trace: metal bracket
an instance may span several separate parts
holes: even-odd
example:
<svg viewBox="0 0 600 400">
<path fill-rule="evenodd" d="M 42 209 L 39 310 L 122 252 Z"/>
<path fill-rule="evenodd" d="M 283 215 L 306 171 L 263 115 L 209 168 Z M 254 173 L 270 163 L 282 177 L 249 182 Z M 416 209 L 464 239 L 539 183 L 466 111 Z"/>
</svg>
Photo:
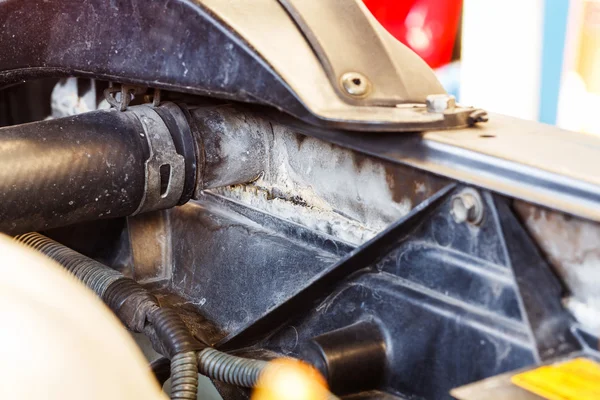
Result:
<svg viewBox="0 0 600 400">
<path fill-rule="evenodd" d="M 133 112 L 141 122 L 144 132 L 139 134 L 146 139 L 149 145 L 150 155 L 145 164 L 145 188 L 142 200 L 134 215 L 144 212 L 168 208 L 177 205 L 183 193 L 185 181 L 185 158 L 177 152 L 169 130 L 165 123 L 152 106 L 146 105 L 132 107 L 128 110 Z"/>
<path fill-rule="evenodd" d="M 361 2 L 356 0 L 323 0 L 316 2 L 301 0 L 278 0 L 300 28 L 320 61 L 334 87 L 344 101 L 356 104 L 365 104 L 394 106 L 403 103 L 406 89 L 387 48 L 377 32 L 372 26 Z M 341 47 L 340 43 L 348 43 Z"/>
<path fill-rule="evenodd" d="M 108 88 L 103 91 L 104 96 L 107 102 L 113 107 L 121 112 L 126 111 L 131 101 L 139 94 L 144 94 L 147 90 L 147 88 L 133 85 L 128 85 L 124 84 L 119 86 L 115 86 L 111 81 Z M 120 97 L 118 100 L 116 95 L 120 93 Z M 160 94 L 158 100 L 160 103 Z"/>
<path fill-rule="evenodd" d="M 153 107 L 157 107 L 160 105 L 161 101 L 161 90 L 157 88 L 155 88 L 153 92 L 152 103 Z"/>
</svg>

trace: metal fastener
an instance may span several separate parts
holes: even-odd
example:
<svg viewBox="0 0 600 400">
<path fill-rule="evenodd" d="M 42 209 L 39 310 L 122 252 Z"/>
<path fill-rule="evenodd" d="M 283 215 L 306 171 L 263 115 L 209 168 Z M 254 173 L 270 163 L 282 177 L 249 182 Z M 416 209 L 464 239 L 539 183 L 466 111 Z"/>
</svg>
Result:
<svg viewBox="0 0 600 400">
<path fill-rule="evenodd" d="M 369 93 L 371 84 L 367 78 L 362 74 L 355 72 L 350 72 L 342 75 L 341 79 L 341 83 L 345 91 L 349 94 L 355 97 L 361 97 L 365 96 Z"/>
<path fill-rule="evenodd" d="M 480 224 L 483 218 L 483 208 L 484 210 L 483 202 L 478 192 L 473 189 L 468 188 L 452 198 L 451 205 L 451 214 L 456 223 L 461 223 L 468 222 L 476 225 Z"/>
<path fill-rule="evenodd" d="M 446 111 L 452 110 L 456 107 L 456 103 L 454 95 L 442 94 L 435 94 L 433 95 L 428 95 L 426 99 L 426 103 L 427 111 L 431 113 L 442 113 Z"/>
</svg>

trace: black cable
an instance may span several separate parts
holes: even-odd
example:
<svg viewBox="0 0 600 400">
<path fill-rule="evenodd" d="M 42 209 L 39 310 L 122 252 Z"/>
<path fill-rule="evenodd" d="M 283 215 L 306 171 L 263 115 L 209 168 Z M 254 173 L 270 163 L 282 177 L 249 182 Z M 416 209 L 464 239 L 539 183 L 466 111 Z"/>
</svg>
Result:
<svg viewBox="0 0 600 400">
<path fill-rule="evenodd" d="M 15 237 L 15 240 L 34 248 L 60 264 L 94 291 L 114 312 L 129 329 L 140 332 L 150 332 L 154 335 L 151 339 L 156 350 L 171 359 L 171 376 L 172 384 L 171 399 L 196 400 L 198 385 L 198 369 L 196 351 L 203 347 L 193 337 L 185 324 L 174 310 L 159 306 L 155 297 L 139 284 L 116 271 L 38 233 L 30 233 Z"/>
</svg>

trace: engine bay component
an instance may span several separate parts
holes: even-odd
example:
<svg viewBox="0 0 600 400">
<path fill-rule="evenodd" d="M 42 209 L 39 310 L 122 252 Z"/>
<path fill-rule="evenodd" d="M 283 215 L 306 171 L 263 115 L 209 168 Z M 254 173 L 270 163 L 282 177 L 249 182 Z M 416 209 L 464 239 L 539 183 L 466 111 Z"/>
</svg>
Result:
<svg viewBox="0 0 600 400">
<path fill-rule="evenodd" d="M 193 338 L 186 325 L 175 311 L 167 307 L 161 307 L 156 298 L 140 285 L 111 268 L 91 259 L 44 236 L 36 233 L 16 236 L 14 240 L 40 252 L 58 263 L 96 293 L 111 309 L 119 318 L 127 328 L 134 332 L 145 332 L 157 351 L 170 359 L 171 395 L 172 399 L 182 399 L 195 400 L 197 396 L 198 370 L 208 377 L 238 386 L 251 388 L 256 386 L 269 365 L 266 361 L 247 359 L 230 355 L 207 347 Z"/>
<path fill-rule="evenodd" d="M 243 387 L 255 384 L 270 359 L 285 357 L 303 358 L 322 372 L 336 396 L 447 398 L 450 389 L 485 377 L 574 354 L 597 355 L 586 327 L 578 324 L 564 307 L 565 290 L 537 245 L 553 243 L 547 233 L 535 231 L 543 240 L 535 242 L 521 218 L 529 213 L 545 215 L 538 205 L 524 206 L 494 191 L 469 186 L 404 165 L 395 164 L 297 132 L 269 110 L 200 100 L 186 104 L 163 103 L 158 109 L 173 115 L 166 107 L 177 107 L 190 130 L 196 170 L 190 185 L 191 200 L 179 206 L 115 219 L 93 221 L 46 232 L 50 236 L 89 256 L 85 257 L 34 233 L 20 237 L 54 258 L 76 271 L 106 302 L 130 330 L 144 333 L 167 359 L 168 371 L 184 378 L 174 380 L 174 391 L 193 399 L 193 376 L 196 370 L 212 378 L 225 399 L 239 399 L 250 395 Z M 122 115 L 145 106 L 129 106 L 126 112 L 98 111 L 80 115 Z M 187 347 L 163 339 L 179 337 L 180 332 Z M 581 223 L 577 220 L 564 220 L 563 224 Z M 139 124 L 138 134 L 148 132 Z M 178 126 L 171 121 L 163 126 Z"/>
<path fill-rule="evenodd" d="M 148 106 L 131 107 L 129 111 L 101 110 L 74 116 L 2 128 L 0 134 L 0 231 L 13 234 L 46 229 L 89 220 L 132 215 L 141 212 L 171 207 L 188 201 L 195 187 L 196 160 L 190 131 L 184 119 L 172 112 L 180 112 L 177 106 L 167 107 L 162 112 L 168 122 L 170 118 L 181 123 L 166 124 L 159 114 Z"/>
<path fill-rule="evenodd" d="M 32 399 L 37 398 L 74 400 L 84 398 L 94 400 L 114 399 L 119 400 L 162 400 L 167 399 L 147 367 L 144 357 L 132 338 L 110 311 L 97 300 L 94 295 L 52 260 L 0 233 L 0 268 L 3 277 L 0 283 L 2 326 L 2 340 L 0 344 L 2 372 L 2 383 L 0 387 L 0 397 L 6 399 Z M 110 343 L 110 352 L 105 346 Z"/>
<path fill-rule="evenodd" d="M 444 93 L 442 86 L 423 60 L 387 33 L 368 12 L 360 0 L 329 0 L 317 3 L 270 0 L 261 2 L 260 8 L 244 0 L 183 0 L 148 2 L 144 0 L 120 0 L 113 2 L 91 0 L 81 3 L 56 0 L 10 0 L 0 3 L 0 46 L 5 52 L 0 61 L 0 88 L 24 80 L 49 76 L 82 76 L 272 106 L 313 124 L 362 131 L 408 131 L 465 127 L 475 122 L 470 116 L 476 110 L 470 107 L 460 107 L 444 113 L 428 113 L 425 104 L 427 95 Z M 372 95 L 361 99 L 348 95 L 342 88 L 341 73 L 354 72 L 370 75 Z M 335 41 L 354 39 L 353 50 L 330 52 L 339 47 Z M 348 38 L 348 27 L 361 26 L 361 31 Z M 98 15 L 110 16 L 110 24 L 102 23 Z M 350 25 L 344 17 L 351 11 L 354 22 Z M 165 35 L 148 35 L 147 32 L 169 32 Z M 330 32 L 331 36 L 323 37 L 323 32 Z M 325 10 L 328 18 L 320 19 Z"/>
<path fill-rule="evenodd" d="M 240 399 L 250 395 L 242 388 L 253 384 L 269 360 L 282 357 L 303 358 L 323 373 L 335 395 L 348 396 L 446 398 L 452 388 L 486 377 L 564 356 L 583 353 L 593 358 L 597 353 L 586 327 L 576 322 L 564 307 L 565 290 L 537 245 L 554 246 L 549 233 L 535 230 L 535 241 L 529 234 L 539 221 L 524 222 L 528 215 L 545 216 L 543 208 L 518 202 L 490 190 L 462 185 L 449 179 L 373 157 L 299 133 L 269 111 L 235 104 L 212 103 L 203 100 L 177 105 L 192 133 L 197 168 L 191 191 L 192 200 L 172 208 L 52 230 L 46 234 L 89 256 L 73 256 L 84 263 L 80 273 L 132 331 L 144 332 L 169 362 L 168 371 L 190 377 L 190 359 L 197 358 L 197 370 L 213 379 L 225 399 Z M 192 349 L 162 344 L 158 337 L 171 337 L 170 332 L 190 332 L 193 343 L 204 343 Z M 94 272 L 89 255 L 103 261 L 102 274 Z M 37 234 L 27 234 L 31 243 L 48 243 Z M 53 255 L 73 254 L 56 243 Z M 582 221 L 563 219 L 561 223 L 573 228 Z M 182 390 L 192 396 L 187 379 L 181 379 Z M 587 302 L 593 292 L 577 297 Z M 125 114 L 112 110 L 98 115 Z M 189 351 L 202 350 L 192 358 Z"/>
<path fill-rule="evenodd" d="M 163 117 L 151 107 L 147 106 L 130 107 L 131 111 L 135 112 L 142 124 L 144 130 L 139 134 L 148 140 L 149 157 L 144 164 L 144 180 L 145 184 L 143 198 L 133 215 L 144 212 L 169 208 L 175 205 L 184 203 L 191 197 L 194 181 L 195 160 L 194 143 L 186 119 L 180 115 L 181 124 L 172 126 L 173 130 L 170 130 L 166 122 L 168 118 Z M 185 137 L 179 141 L 179 149 L 175 144 L 172 135 L 182 135 L 182 129 L 185 133 Z M 188 152 L 187 160 L 181 153 L 185 153 L 186 148 Z M 189 179 L 186 175 L 189 169 L 192 175 Z M 171 110 L 180 111 L 174 104 Z M 186 168 L 186 162 L 193 167 Z M 183 196 L 186 191 L 188 196 Z"/>
<path fill-rule="evenodd" d="M 377 323 L 370 321 L 361 321 L 353 325 L 325 333 L 309 341 L 300 352 L 302 358 L 311 364 L 316 366 L 326 378 L 334 393 L 343 394 L 374 390 L 379 386 L 385 373 L 386 353 L 386 340 Z"/>
<path fill-rule="evenodd" d="M 201 373 L 212 378 L 223 382 L 241 387 L 251 388 L 256 386 L 268 363 L 262 360 L 257 360 L 247 359 L 230 355 L 211 348 L 205 348 L 198 353 L 198 361 Z"/>
<path fill-rule="evenodd" d="M 184 399 L 195 400 L 197 395 L 198 370 L 195 350 L 201 347 L 192 337 L 178 315 L 171 310 L 159 307 L 157 300 L 134 281 L 107 267 L 39 234 L 25 234 L 14 239 L 37 250 L 61 264 L 71 273 L 91 289 L 108 305 L 128 328 L 135 332 L 149 331 L 149 335 L 153 340 L 156 349 L 171 359 L 172 397 L 176 399 Z"/>
<path fill-rule="evenodd" d="M 288 377 L 319 398 L 378 399 L 448 399 L 456 388 L 511 371 L 577 357 L 600 361 L 598 331 L 600 268 L 600 176 L 597 172 L 598 138 L 462 106 L 445 93 L 434 74 L 416 55 L 392 39 L 357 0 L 264 0 L 257 4 L 243 0 L 100 1 L 6 0 L 0 2 L 0 98 L 15 116 L 0 131 L 0 228 L 57 261 L 94 290 L 130 330 L 148 338 L 159 358 L 148 361 L 161 384 L 172 377 L 172 397 L 192 399 L 204 384 L 198 372 L 210 378 L 224 400 L 244 400 L 259 394 L 267 399 L 284 397 Z M 300 367 L 278 375 L 272 386 L 261 381 L 283 357 Z M 31 109 L 10 94 L 20 90 L 30 93 Z M 38 110 L 53 103 L 54 114 L 46 121 Z"/>
</svg>

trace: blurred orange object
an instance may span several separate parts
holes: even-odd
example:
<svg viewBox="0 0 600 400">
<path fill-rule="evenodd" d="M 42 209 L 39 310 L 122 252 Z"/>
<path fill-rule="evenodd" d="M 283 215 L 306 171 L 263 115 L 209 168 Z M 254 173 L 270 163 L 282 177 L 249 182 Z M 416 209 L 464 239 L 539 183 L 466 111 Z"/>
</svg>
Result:
<svg viewBox="0 0 600 400">
<path fill-rule="evenodd" d="M 262 374 L 258 383 L 252 394 L 252 400 L 323 400 L 328 399 L 330 395 L 324 378 L 315 368 L 301 361 L 292 359 L 279 359 L 271 361 Z"/>
<path fill-rule="evenodd" d="M 462 0 L 363 0 L 366 6 L 377 19 L 391 34 L 418 54 L 433 68 L 437 68 L 447 64 L 451 61 L 461 15 Z"/>
</svg>

